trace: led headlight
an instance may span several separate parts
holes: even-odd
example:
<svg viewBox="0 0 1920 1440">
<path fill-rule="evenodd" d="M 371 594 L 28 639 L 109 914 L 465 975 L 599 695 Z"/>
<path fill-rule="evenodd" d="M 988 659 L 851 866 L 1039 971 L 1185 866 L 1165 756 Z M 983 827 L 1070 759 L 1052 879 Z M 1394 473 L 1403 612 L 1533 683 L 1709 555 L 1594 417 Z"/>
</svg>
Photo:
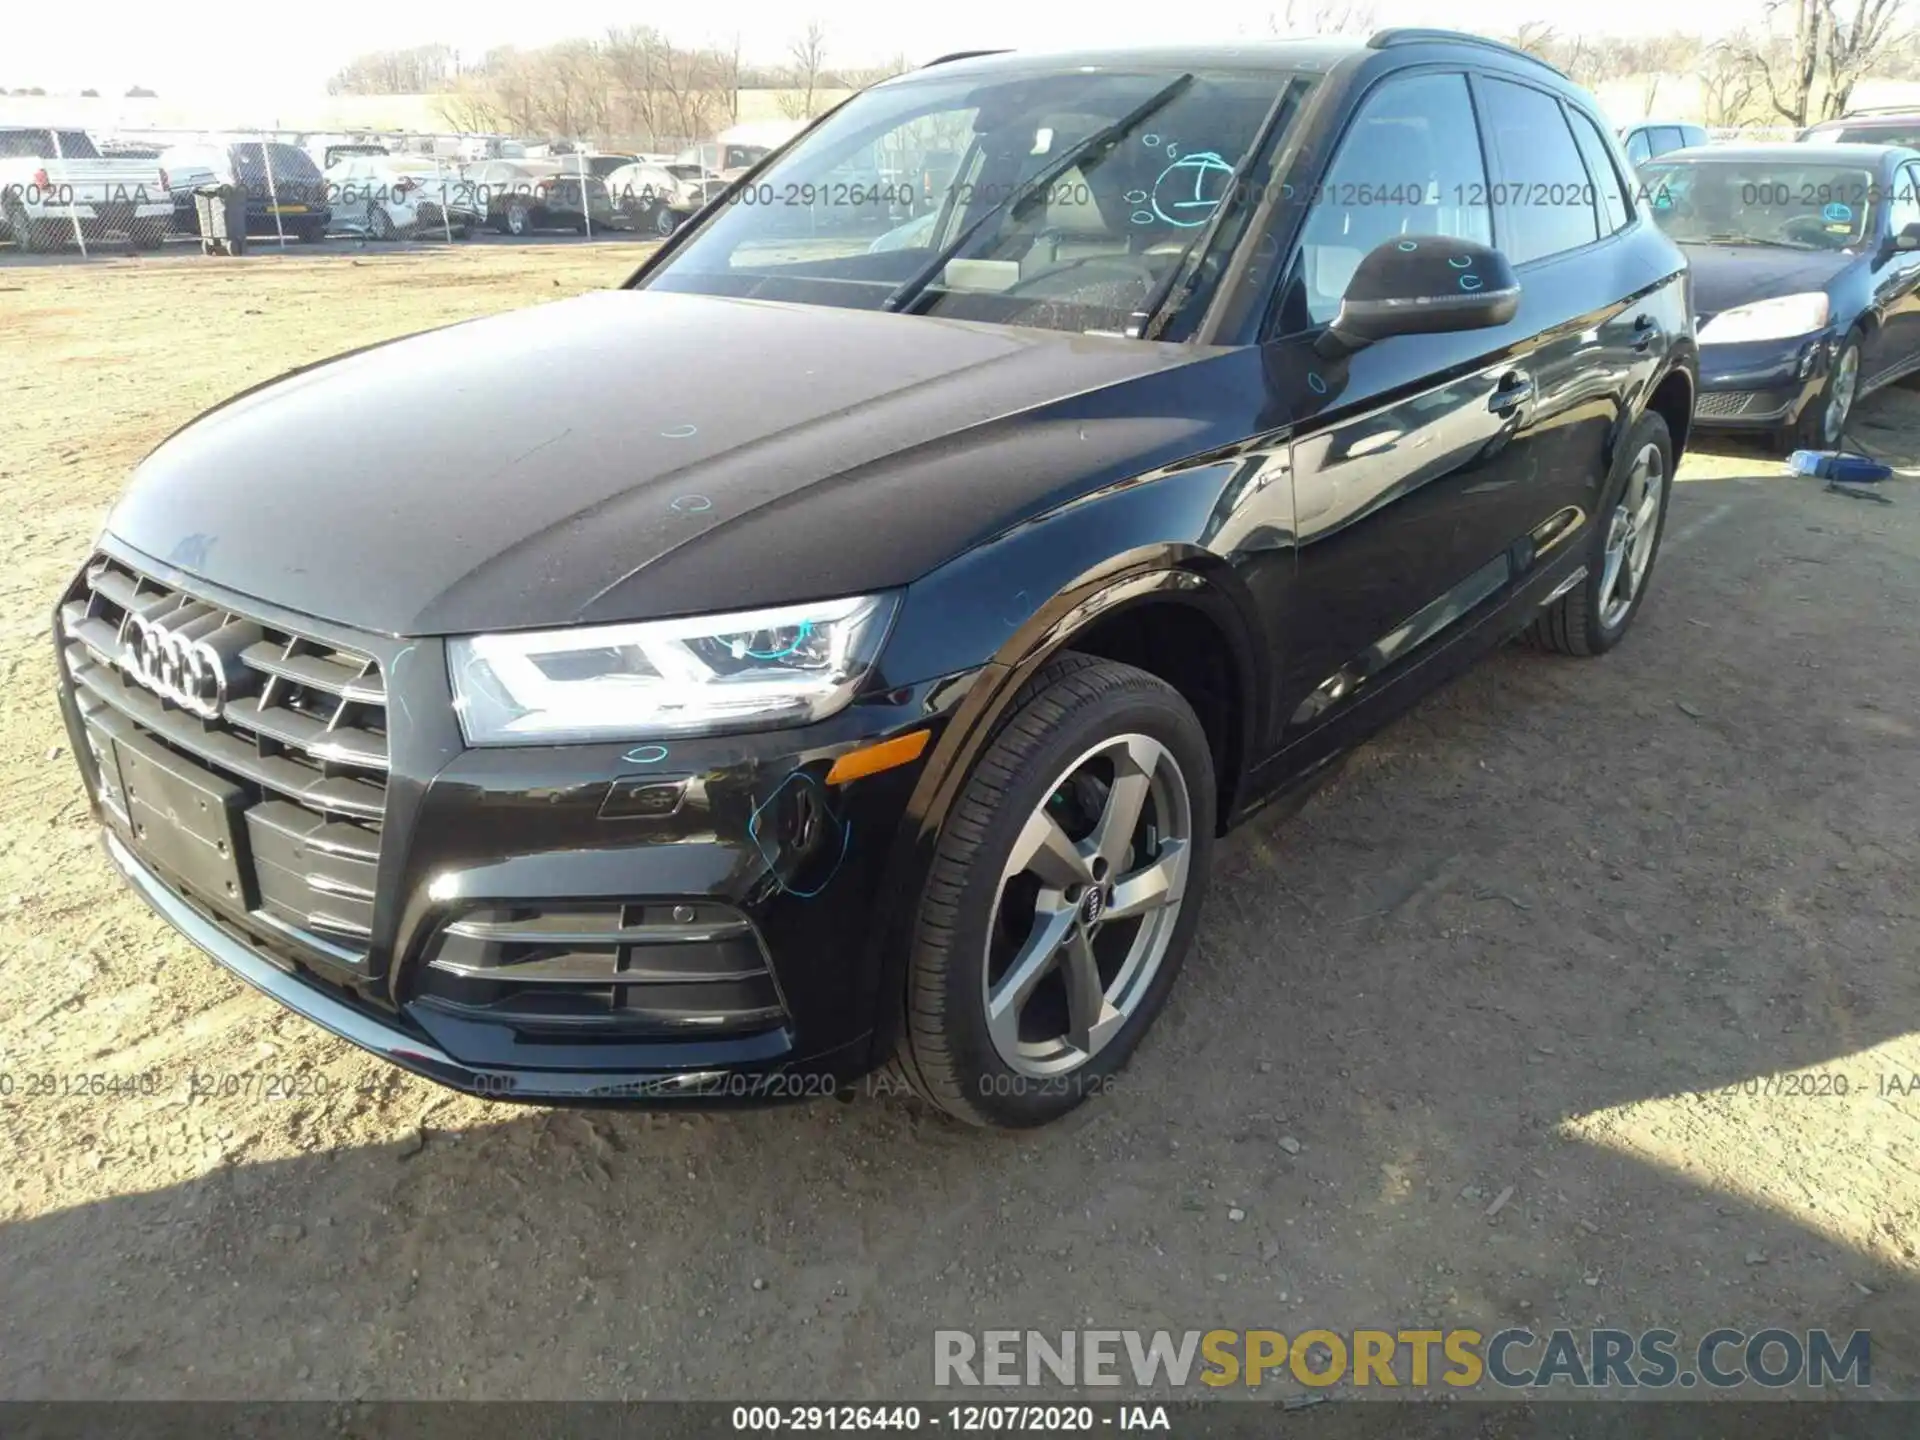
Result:
<svg viewBox="0 0 1920 1440">
<path fill-rule="evenodd" d="M 883 594 L 709 617 L 466 637 L 450 641 L 448 654 L 456 707 L 467 743 L 478 746 L 666 737 L 805 724 L 846 706 L 872 667 L 894 610 L 896 597 Z"/>
<path fill-rule="evenodd" d="M 1697 338 L 1700 343 L 1727 343 L 1788 338 L 1820 330 L 1827 324 L 1830 313 L 1828 297 L 1822 292 L 1807 292 L 1769 299 L 1735 307 L 1718 314 L 1699 330 Z"/>
</svg>

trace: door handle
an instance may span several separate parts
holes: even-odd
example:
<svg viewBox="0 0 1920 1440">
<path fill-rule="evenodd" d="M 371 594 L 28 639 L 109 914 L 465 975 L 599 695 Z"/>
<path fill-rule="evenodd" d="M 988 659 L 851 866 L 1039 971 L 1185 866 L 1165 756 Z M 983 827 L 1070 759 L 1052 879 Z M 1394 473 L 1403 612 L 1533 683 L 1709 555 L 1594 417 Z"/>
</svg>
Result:
<svg viewBox="0 0 1920 1440">
<path fill-rule="evenodd" d="M 1505 375 L 1489 400 L 1489 410 L 1499 414 L 1507 414 L 1533 398 L 1535 387 L 1531 378 L 1516 370 Z"/>
<path fill-rule="evenodd" d="M 1638 352 L 1646 352 L 1661 335 L 1660 327 L 1651 315 L 1642 312 L 1636 319 L 1633 326 L 1637 336 L 1633 343 L 1633 349 Z"/>
</svg>

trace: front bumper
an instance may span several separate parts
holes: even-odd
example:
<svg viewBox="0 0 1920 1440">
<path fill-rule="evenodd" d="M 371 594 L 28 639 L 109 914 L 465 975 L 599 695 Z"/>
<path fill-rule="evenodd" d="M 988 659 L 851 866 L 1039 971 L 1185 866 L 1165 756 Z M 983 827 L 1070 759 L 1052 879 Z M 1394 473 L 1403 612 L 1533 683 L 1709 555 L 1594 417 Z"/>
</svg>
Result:
<svg viewBox="0 0 1920 1440">
<path fill-rule="evenodd" d="M 1694 413 L 1694 426 L 1721 429 L 1767 429 L 1792 424 L 1823 391 L 1835 343 L 1830 333 L 1784 339 L 1701 345 L 1700 350 L 1700 384 Z"/>
<path fill-rule="evenodd" d="M 330 851 L 323 817 L 300 813 L 282 779 L 233 750 L 206 749 L 191 718 L 150 694 L 71 636 L 75 601 L 93 594 L 85 571 L 62 598 L 62 706 L 109 857 L 147 903 L 216 961 L 320 1026 L 406 1069 L 476 1095 L 554 1103 L 748 1103 L 830 1093 L 872 1067 L 881 988 L 873 919 L 883 908 L 885 875 L 922 760 L 832 787 L 823 778 L 839 755 L 922 728 L 938 733 L 964 685 L 907 685 L 870 694 L 838 715 L 803 729 L 650 744 L 465 749 L 458 733 L 441 642 L 352 634 L 223 593 L 109 542 L 115 562 L 183 595 L 290 634 L 372 655 L 385 682 L 387 773 L 375 854 L 352 861 Z M 248 724 L 289 734 L 287 714 L 256 698 Z M 233 860 L 208 862 L 203 847 L 217 834 L 231 838 Z M 187 814 L 202 797 L 232 822 Z M 597 964 L 619 967 L 573 983 L 565 978 Z M 174 845 L 158 827 L 177 822 L 186 839 Z M 551 984 L 520 982 L 542 968 Z"/>
</svg>

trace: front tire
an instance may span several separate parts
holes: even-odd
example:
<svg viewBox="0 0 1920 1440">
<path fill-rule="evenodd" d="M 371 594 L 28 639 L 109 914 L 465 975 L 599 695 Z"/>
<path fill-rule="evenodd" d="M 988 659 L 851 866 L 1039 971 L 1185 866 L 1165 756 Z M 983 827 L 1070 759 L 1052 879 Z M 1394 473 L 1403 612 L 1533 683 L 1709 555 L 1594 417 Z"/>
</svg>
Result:
<svg viewBox="0 0 1920 1440">
<path fill-rule="evenodd" d="M 1853 406 L 1858 398 L 1860 351 L 1857 335 L 1850 335 L 1836 355 L 1820 392 L 1793 424 L 1784 428 L 1777 438 L 1778 447 L 1789 452 L 1795 449 L 1833 449 L 1839 446 Z"/>
<path fill-rule="evenodd" d="M 1202 725 L 1184 698 L 1158 678 L 1129 666 L 1069 653 L 1049 663 L 1024 686 L 990 744 L 976 762 L 940 835 L 916 920 L 898 1063 L 918 1093 L 945 1112 L 973 1124 L 1011 1128 L 1041 1125 L 1072 1110 L 1123 1065 L 1166 1002 L 1198 922 L 1215 825 L 1215 768 Z"/>
<path fill-rule="evenodd" d="M 1620 453 L 1595 520 L 1584 579 L 1536 617 L 1526 635 L 1536 648 L 1585 658 L 1605 653 L 1622 640 L 1644 598 L 1662 536 L 1674 469 L 1672 442 L 1664 417 L 1650 411 L 1637 423 Z"/>
<path fill-rule="evenodd" d="M 528 234 L 531 228 L 531 216 L 526 206 L 516 203 L 508 209 L 506 217 L 506 233 L 518 237 L 523 237 Z"/>
</svg>

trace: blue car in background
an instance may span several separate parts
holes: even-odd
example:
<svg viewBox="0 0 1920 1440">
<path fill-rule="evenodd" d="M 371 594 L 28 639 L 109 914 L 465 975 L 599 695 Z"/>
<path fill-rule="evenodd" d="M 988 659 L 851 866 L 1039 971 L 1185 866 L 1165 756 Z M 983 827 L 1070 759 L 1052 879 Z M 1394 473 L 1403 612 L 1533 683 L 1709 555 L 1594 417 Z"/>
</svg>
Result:
<svg viewBox="0 0 1920 1440">
<path fill-rule="evenodd" d="M 1700 349 L 1700 381 L 1694 420 L 1698 427 L 1755 431 L 1770 435 L 1783 448 L 1831 448 L 1839 443 L 1848 417 L 1860 397 L 1920 367 L 1920 153 L 1898 145 L 1799 143 L 1693 147 L 1660 156 L 1639 169 L 1642 203 L 1689 258 Z"/>
</svg>

